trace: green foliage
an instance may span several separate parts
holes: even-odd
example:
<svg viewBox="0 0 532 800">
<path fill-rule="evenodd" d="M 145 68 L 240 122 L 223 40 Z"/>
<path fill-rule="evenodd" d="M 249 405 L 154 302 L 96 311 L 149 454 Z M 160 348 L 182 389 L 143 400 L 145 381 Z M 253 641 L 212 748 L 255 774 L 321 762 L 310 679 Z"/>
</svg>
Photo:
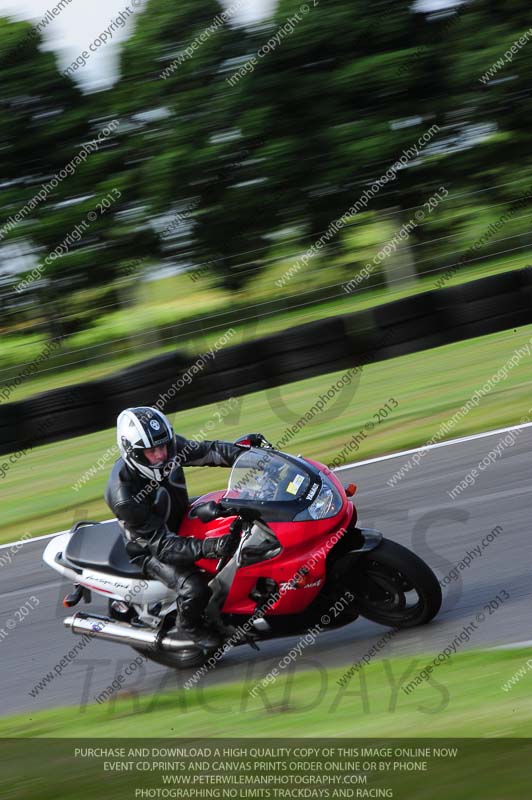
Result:
<svg viewBox="0 0 532 800">
<path fill-rule="evenodd" d="M 442 12 L 416 12 L 409 0 L 332 0 L 302 4 L 297 0 L 280 0 L 272 18 L 246 29 L 222 18 L 223 7 L 215 0 L 149 0 L 121 53 L 121 77 L 111 91 L 83 95 L 74 83 L 59 74 L 54 56 L 40 50 L 40 36 L 28 23 L 0 21 L 0 63 L 4 77 L 0 110 L 0 176 L 3 186 L 0 227 L 113 119 L 120 124 L 98 149 L 5 236 L 5 241 L 20 244 L 41 265 L 40 278 L 6 304 L 8 330 L 14 309 L 22 319 L 42 323 L 41 302 L 57 301 L 63 308 L 92 287 L 109 290 L 106 314 L 120 293 L 113 291 L 127 263 L 172 265 L 176 269 L 205 265 L 218 288 L 235 293 L 257 282 L 274 255 L 303 252 L 434 124 L 441 128 L 433 142 L 376 193 L 368 209 L 377 214 L 394 209 L 394 219 L 404 221 L 442 185 L 452 190 L 450 199 L 411 235 L 412 257 L 419 272 L 425 272 L 427 242 L 436 239 L 431 250 L 435 268 L 443 268 L 480 233 L 479 223 L 503 212 L 532 185 L 528 127 L 530 99 L 528 80 L 532 59 L 532 43 L 525 45 L 486 83 L 479 79 L 529 27 L 528 2 L 513 0 L 502 14 L 498 4 L 471 0 Z M 358 259 L 357 252 L 367 254 L 364 225 L 358 225 L 331 239 L 314 268 Z M 94 302 L 82 311 L 77 302 L 64 320 L 46 323 L 53 332 L 73 333 L 93 324 L 100 312 Z M 60 257 L 43 267 L 45 256 L 54 251 L 105 197 L 116 198 Z M 517 219 L 511 224 L 511 234 L 527 230 Z M 493 242 L 483 255 L 498 251 Z"/>
</svg>

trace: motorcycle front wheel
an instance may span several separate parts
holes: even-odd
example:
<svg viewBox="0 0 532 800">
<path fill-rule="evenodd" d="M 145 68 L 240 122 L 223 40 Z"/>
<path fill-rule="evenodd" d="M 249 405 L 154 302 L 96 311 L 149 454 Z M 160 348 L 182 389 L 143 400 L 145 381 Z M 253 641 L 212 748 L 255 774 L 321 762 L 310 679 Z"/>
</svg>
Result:
<svg viewBox="0 0 532 800">
<path fill-rule="evenodd" d="M 350 590 L 355 594 L 354 604 L 360 615 L 379 624 L 399 628 L 408 628 L 428 623 L 434 618 L 440 609 L 442 601 L 442 593 L 438 580 L 428 565 L 420 558 L 405 547 L 393 541 L 383 539 L 377 548 L 361 555 L 357 558 L 349 575 Z"/>
</svg>

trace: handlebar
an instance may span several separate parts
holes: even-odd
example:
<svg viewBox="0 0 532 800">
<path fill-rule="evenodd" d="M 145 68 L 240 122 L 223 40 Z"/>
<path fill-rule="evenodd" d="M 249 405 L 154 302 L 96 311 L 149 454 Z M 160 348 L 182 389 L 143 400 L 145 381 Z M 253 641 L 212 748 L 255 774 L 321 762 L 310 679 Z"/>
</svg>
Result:
<svg viewBox="0 0 532 800">
<path fill-rule="evenodd" d="M 214 501 L 210 501 L 197 506 L 194 508 L 194 514 L 201 522 L 206 523 L 210 522 L 223 515 L 220 512 L 218 503 Z"/>
<path fill-rule="evenodd" d="M 245 505 L 245 507 L 236 505 L 230 500 L 223 499 L 218 502 L 212 501 L 207 502 L 200 505 L 195 508 L 194 512 L 198 519 L 204 523 L 208 523 L 220 517 L 238 516 L 249 521 L 254 521 L 261 518 L 258 510 Z"/>
</svg>

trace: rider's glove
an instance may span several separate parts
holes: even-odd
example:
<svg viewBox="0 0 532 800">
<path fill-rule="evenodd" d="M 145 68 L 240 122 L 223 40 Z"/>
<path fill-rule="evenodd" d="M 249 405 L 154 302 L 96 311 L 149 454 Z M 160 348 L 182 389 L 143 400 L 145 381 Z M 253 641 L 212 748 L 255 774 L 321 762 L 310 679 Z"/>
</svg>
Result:
<svg viewBox="0 0 532 800">
<path fill-rule="evenodd" d="M 150 555 L 149 551 L 138 543 L 133 540 L 127 542 L 125 546 L 128 556 L 131 561 L 136 560 L 137 562 L 146 557 Z"/>
<path fill-rule="evenodd" d="M 223 536 L 207 538 L 203 542 L 203 558 L 215 558 L 217 559 L 232 555 L 238 544 L 240 536 L 238 532 L 235 531 Z"/>
</svg>

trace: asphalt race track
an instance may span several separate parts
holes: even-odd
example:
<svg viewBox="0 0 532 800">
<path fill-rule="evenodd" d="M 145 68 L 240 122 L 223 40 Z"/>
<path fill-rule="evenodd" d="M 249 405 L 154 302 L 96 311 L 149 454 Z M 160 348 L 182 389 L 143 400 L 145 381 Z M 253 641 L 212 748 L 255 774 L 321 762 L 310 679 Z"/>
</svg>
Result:
<svg viewBox="0 0 532 800">
<path fill-rule="evenodd" d="M 500 433 L 433 449 L 392 489 L 386 482 L 408 460 L 408 455 L 364 464 L 340 471 L 341 480 L 356 482 L 359 525 L 380 530 L 387 536 L 413 549 L 432 566 L 440 581 L 498 525 L 501 531 L 444 590 L 444 604 L 439 616 L 430 626 L 397 633 L 378 657 L 438 652 L 451 642 L 480 611 L 486 617 L 462 649 L 514 644 L 532 639 L 532 606 L 530 599 L 532 575 L 532 547 L 530 499 L 532 472 L 532 426 L 514 431 L 515 444 L 502 448 L 494 463 L 479 473 L 478 479 L 454 500 L 447 494 L 508 434 Z M 29 692 L 79 640 L 61 624 L 68 613 L 60 604 L 69 587 L 40 560 L 46 542 L 27 542 L 1 569 L 0 643 L 2 658 L 2 714 L 69 705 L 82 706 L 109 685 L 137 654 L 128 647 L 93 639 L 78 657 L 33 698 Z M 313 646 L 307 647 L 295 663 L 295 669 L 317 669 L 351 664 L 363 656 L 387 629 L 361 619 L 347 627 L 320 635 Z M 221 664 L 204 678 L 205 684 L 247 678 L 252 686 L 282 659 L 298 639 L 290 638 L 262 644 L 260 654 L 245 645 L 227 654 Z M 148 663 L 128 679 L 123 688 L 148 693 L 175 687 L 191 676 Z M 5 625 L 32 595 L 38 599 L 38 606 L 9 631 Z M 492 615 L 483 606 L 502 592 L 510 596 Z M 105 603 L 97 598 L 90 607 L 80 603 L 79 609 L 105 613 Z"/>
</svg>

